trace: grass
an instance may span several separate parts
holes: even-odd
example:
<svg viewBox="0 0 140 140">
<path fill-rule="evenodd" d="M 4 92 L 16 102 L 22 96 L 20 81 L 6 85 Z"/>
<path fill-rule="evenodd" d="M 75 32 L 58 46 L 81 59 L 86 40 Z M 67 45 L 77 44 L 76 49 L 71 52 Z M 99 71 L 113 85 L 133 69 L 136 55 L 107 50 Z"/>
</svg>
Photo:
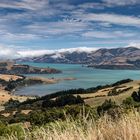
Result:
<svg viewBox="0 0 140 140">
<path fill-rule="evenodd" d="M 22 129 L 23 133 L 21 133 L 20 137 L 15 133 L 9 135 L 5 137 L 1 137 L 0 140 L 140 140 L 140 115 L 137 111 L 133 111 L 126 115 L 122 115 L 122 117 L 117 119 L 112 119 L 107 115 L 106 115 L 98 120 L 95 121 L 93 118 L 87 119 L 89 115 L 81 115 L 81 117 L 79 117 L 79 120 L 75 120 L 71 118 L 68 117 L 66 121 L 56 121 L 55 123 L 51 123 L 45 126 L 41 127 L 36 127 L 32 130 L 28 130 Z"/>
<path fill-rule="evenodd" d="M 120 110 L 119 114 L 118 115 L 119 117 L 112 118 L 108 115 L 107 114 L 97 119 L 98 115 L 97 114 L 96 120 L 90 116 L 93 116 L 88 114 L 82 113 L 84 114 L 80 115 L 78 120 L 70 117 L 71 116 L 66 116 L 66 120 L 61 121 L 61 120 L 50 123 L 47 124 L 41 127 L 35 126 L 30 127 L 32 128 L 25 127 L 25 125 L 21 124 L 13 124 L 16 126 L 10 125 L 6 126 L 5 130 L 0 128 L 0 140 L 140 140 L 140 113 L 137 111 L 131 110 Z M 81 94 L 80 96 L 85 99 L 86 104 L 87 104 L 93 107 L 101 105 L 104 101 L 106 99 L 111 99 L 111 100 L 116 102 L 118 106 L 120 104 L 121 104 L 123 99 L 125 99 L 131 95 L 133 91 L 137 91 L 140 85 L 140 81 L 134 81 L 127 84 L 120 85 L 123 87 L 116 87 L 119 89 L 127 88 L 128 87 L 133 86 L 133 89 L 123 93 L 116 96 L 107 96 L 110 89 L 111 91 L 113 87 L 104 89 L 92 94 L 93 93 L 87 94 Z M 111 110 L 111 115 L 115 116 L 114 113 L 114 109 L 112 112 Z M 85 112 L 84 110 L 80 112 Z M 122 113 L 124 112 L 127 113 L 127 114 Z M 4 133 L 1 133 L 1 129 L 2 131 Z M 26 114 L 26 110 L 24 110 L 25 112 Z M 106 96 L 101 96 L 104 95 Z M 3 128 L 5 127 L 4 125 Z M 7 131 L 8 133 L 5 132 Z"/>
<path fill-rule="evenodd" d="M 123 92 L 123 93 L 116 96 L 107 96 L 109 91 L 110 91 L 114 88 L 113 87 L 109 88 L 106 88 L 102 90 L 100 90 L 95 93 L 84 94 L 80 94 L 81 97 L 84 98 L 88 98 L 84 100 L 86 104 L 87 104 L 93 107 L 96 107 L 100 105 L 107 99 L 107 100 L 110 99 L 113 101 L 114 101 L 119 105 L 121 104 L 123 100 L 130 96 L 132 96 L 130 95 L 134 92 L 132 91 L 136 91 L 138 90 L 140 85 L 140 81 L 133 81 L 125 84 L 120 85 L 123 86 L 121 87 L 125 86 L 125 88 L 133 87 L 133 89 L 131 89 L 128 91 Z M 101 96 L 104 95 L 104 97 L 98 97 L 96 96 Z M 122 88 L 117 88 L 117 90 L 120 89 L 124 89 Z"/>
</svg>

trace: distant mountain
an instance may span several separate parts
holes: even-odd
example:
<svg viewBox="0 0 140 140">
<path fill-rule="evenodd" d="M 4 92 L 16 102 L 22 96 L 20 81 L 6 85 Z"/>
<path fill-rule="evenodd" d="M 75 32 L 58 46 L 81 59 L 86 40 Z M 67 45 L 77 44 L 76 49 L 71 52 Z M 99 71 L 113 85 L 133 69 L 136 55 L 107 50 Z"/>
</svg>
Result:
<svg viewBox="0 0 140 140">
<path fill-rule="evenodd" d="M 90 67 L 100 68 L 107 69 L 140 69 L 140 49 L 135 47 L 127 47 L 123 48 L 119 48 L 105 49 L 106 48 L 99 49 L 95 51 L 94 50 L 88 51 L 86 50 L 85 52 L 84 50 L 80 51 L 75 50 L 71 51 L 56 52 L 37 57 L 29 58 L 30 57 L 26 58 L 19 59 L 16 61 L 23 61 L 38 62 L 55 63 L 59 63 L 78 64 L 84 64 L 89 66 Z"/>
</svg>

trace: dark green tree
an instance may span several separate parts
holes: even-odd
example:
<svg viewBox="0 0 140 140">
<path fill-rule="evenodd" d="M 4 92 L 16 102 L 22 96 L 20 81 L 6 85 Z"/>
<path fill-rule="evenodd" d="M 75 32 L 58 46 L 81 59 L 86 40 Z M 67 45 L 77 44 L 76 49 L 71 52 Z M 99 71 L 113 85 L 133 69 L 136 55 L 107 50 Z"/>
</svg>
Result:
<svg viewBox="0 0 140 140">
<path fill-rule="evenodd" d="M 131 97 L 132 97 L 134 101 L 139 102 L 140 102 L 140 87 L 137 93 L 136 91 L 132 93 Z"/>
<path fill-rule="evenodd" d="M 97 111 L 99 115 L 103 114 L 110 109 L 116 107 L 116 103 L 114 102 L 110 99 L 109 100 L 105 100 L 103 104 L 102 105 L 97 107 Z"/>
<path fill-rule="evenodd" d="M 77 97 L 73 95 L 64 95 L 57 97 L 55 100 L 47 99 L 44 101 L 43 100 L 42 107 L 61 107 L 67 105 L 82 104 L 84 104 L 84 100 L 78 95 Z"/>
</svg>

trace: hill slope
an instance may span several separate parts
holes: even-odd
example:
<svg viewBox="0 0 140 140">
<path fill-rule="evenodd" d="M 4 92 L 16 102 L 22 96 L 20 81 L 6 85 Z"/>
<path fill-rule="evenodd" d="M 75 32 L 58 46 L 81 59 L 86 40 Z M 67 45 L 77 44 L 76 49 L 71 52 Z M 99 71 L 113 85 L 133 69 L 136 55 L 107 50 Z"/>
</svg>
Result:
<svg viewBox="0 0 140 140">
<path fill-rule="evenodd" d="M 99 49 L 95 51 L 90 51 L 90 52 L 85 50 L 79 51 L 75 50 L 71 51 L 55 52 L 51 54 L 47 54 L 42 56 L 30 58 L 24 58 L 16 60 L 18 61 L 25 61 L 38 62 L 55 63 L 59 63 L 78 64 L 85 64 L 91 67 L 109 69 L 140 69 L 140 49 L 138 48 L 132 47 L 128 47 L 126 48 L 121 48 L 103 49 Z"/>
</svg>

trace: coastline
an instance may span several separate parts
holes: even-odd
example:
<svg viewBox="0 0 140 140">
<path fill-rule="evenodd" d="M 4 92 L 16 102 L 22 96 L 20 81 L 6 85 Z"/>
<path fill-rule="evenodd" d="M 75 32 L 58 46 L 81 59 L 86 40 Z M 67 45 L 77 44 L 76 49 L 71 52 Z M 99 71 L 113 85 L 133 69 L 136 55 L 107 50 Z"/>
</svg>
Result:
<svg viewBox="0 0 140 140">
<path fill-rule="evenodd" d="M 26 87 L 24 86 L 29 86 L 39 84 L 54 84 L 64 80 L 76 80 L 76 78 L 71 78 L 73 77 L 68 78 L 64 78 L 54 79 L 50 78 L 34 77 L 27 77 L 15 75 L 1 74 L 0 73 L 0 78 L 1 82 L 4 82 L 5 85 L 3 85 L 3 83 L 0 83 L 1 84 L 0 87 L 0 110 L 4 110 L 4 104 L 10 100 L 10 99 L 17 100 L 21 102 L 23 102 L 27 100 L 28 99 L 34 99 L 37 97 L 33 96 L 18 95 L 14 95 L 14 92 L 18 89 Z M 6 88 L 9 86 L 8 85 L 10 85 L 11 89 L 10 88 Z"/>
<path fill-rule="evenodd" d="M 11 93 L 10 93 L 7 91 L 0 88 L 0 110 L 4 110 L 5 109 L 4 104 L 10 100 L 10 99 L 17 100 L 20 102 L 23 102 L 27 100 L 28 99 L 35 99 L 35 97 L 31 96 L 26 96 L 18 95 L 14 95 Z"/>
</svg>

